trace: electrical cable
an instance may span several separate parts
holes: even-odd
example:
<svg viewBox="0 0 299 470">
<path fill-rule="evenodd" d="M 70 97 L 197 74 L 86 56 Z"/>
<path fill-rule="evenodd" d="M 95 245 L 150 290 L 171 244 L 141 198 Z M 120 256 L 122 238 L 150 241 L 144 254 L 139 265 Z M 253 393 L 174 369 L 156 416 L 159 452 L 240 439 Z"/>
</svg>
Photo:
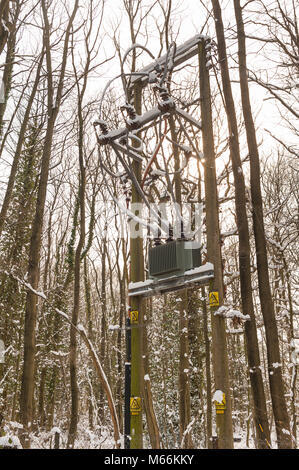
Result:
<svg viewBox="0 0 299 470">
<path fill-rule="evenodd" d="M 99 106 L 99 114 L 101 118 L 102 112 L 102 108 L 105 95 L 108 89 L 113 82 L 117 79 L 122 78 L 125 76 L 148 76 L 148 73 L 138 72 L 133 72 L 129 73 L 122 73 L 112 78 L 106 85 L 102 93 Z M 125 90 L 125 94 L 127 95 L 127 93 Z"/>
<path fill-rule="evenodd" d="M 165 66 L 164 68 L 163 75 L 159 83 L 159 86 L 162 87 L 164 82 L 166 78 L 167 72 L 169 72 L 172 70 L 173 66 L 172 64 L 172 67 L 169 67 L 169 56 L 172 48 L 174 51 L 172 55 L 172 60 L 174 59 L 176 51 L 176 43 L 174 42 L 172 42 L 169 47 L 167 51 L 165 62 Z"/>
<path fill-rule="evenodd" d="M 167 132 L 167 121 L 165 118 L 165 127 L 164 132 L 161 137 L 157 146 L 145 170 L 141 184 L 141 188 L 143 189 L 144 183 L 147 175 L 153 163 L 157 156 L 158 152 L 160 149 Z"/>
</svg>

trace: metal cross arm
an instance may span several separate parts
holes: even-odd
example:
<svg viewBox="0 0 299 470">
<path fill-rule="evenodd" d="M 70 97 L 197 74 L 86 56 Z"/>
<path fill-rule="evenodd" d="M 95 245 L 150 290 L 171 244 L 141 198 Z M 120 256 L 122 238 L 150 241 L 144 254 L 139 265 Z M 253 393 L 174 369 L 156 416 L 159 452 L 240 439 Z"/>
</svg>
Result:
<svg viewBox="0 0 299 470">
<path fill-rule="evenodd" d="M 142 115 L 137 115 L 135 121 L 127 121 L 127 126 L 112 130 L 106 133 L 102 133 L 102 134 L 98 136 L 98 141 L 99 145 L 106 145 L 114 141 L 122 138 L 127 136 L 128 132 L 134 130 L 139 129 L 151 122 L 153 122 L 163 114 L 165 114 L 157 107 L 147 112 Z"/>
<path fill-rule="evenodd" d="M 128 136 L 128 131 L 130 131 L 141 129 L 148 124 L 153 123 L 160 117 L 166 114 L 177 114 L 196 127 L 201 130 L 202 128 L 201 122 L 192 117 L 190 114 L 180 108 L 175 106 L 174 102 L 168 101 L 170 102 L 161 102 L 158 106 L 142 115 L 137 115 L 135 120 L 130 123 L 129 121 L 126 127 L 122 127 L 97 136 L 98 144 L 101 145 L 106 145 L 123 138 Z M 121 146 L 120 141 L 117 146 Z M 122 151 L 126 148 L 123 146 Z"/>
<path fill-rule="evenodd" d="M 173 68 L 181 64 L 187 60 L 198 54 L 198 47 L 199 43 L 203 41 L 210 40 L 210 37 L 201 34 L 197 34 L 189 40 L 177 47 L 176 50 L 175 55 L 172 60 L 173 64 L 172 65 Z M 142 87 L 145 87 L 149 82 L 149 76 L 156 71 L 161 71 L 165 66 L 167 59 L 167 54 L 165 54 L 159 58 L 155 61 L 150 64 L 139 71 L 140 75 L 138 77 L 137 71 L 135 76 L 131 78 L 130 88 L 133 88 L 136 83 L 138 82 L 142 84 Z"/>
</svg>

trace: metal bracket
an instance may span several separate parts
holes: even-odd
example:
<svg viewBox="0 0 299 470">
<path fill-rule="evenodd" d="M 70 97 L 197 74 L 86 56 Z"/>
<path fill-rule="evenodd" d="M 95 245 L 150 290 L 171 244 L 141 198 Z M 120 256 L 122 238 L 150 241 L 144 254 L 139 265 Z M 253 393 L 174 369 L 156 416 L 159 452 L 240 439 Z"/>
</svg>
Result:
<svg viewBox="0 0 299 470">
<path fill-rule="evenodd" d="M 187 60 L 198 54 L 198 47 L 199 43 L 203 41 L 210 40 L 210 37 L 201 34 L 197 34 L 189 40 L 177 47 L 175 55 L 173 59 L 173 68 L 180 65 Z M 132 77 L 130 85 L 131 90 L 137 82 L 143 87 L 147 86 L 149 82 L 149 78 L 153 72 L 157 70 L 162 71 L 166 61 L 167 54 L 165 54 L 159 58 L 155 61 L 149 65 L 138 71 L 134 77 Z M 140 75 L 137 75 L 139 71 Z"/>
<path fill-rule="evenodd" d="M 145 297 L 151 297 L 157 295 L 180 290 L 201 285 L 208 285 L 210 281 L 214 278 L 214 266 L 210 263 L 206 263 L 206 264 L 186 272 L 180 276 L 175 275 L 167 278 L 147 280 L 143 282 L 131 283 L 129 284 L 128 295 L 130 297 L 138 296 Z"/>
</svg>

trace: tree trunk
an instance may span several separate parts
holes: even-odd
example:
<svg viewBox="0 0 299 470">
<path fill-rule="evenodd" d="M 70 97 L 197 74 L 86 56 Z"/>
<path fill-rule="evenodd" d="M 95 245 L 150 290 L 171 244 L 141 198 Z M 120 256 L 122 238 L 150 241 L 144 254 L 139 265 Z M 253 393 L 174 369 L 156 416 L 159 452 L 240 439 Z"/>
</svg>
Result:
<svg viewBox="0 0 299 470">
<path fill-rule="evenodd" d="M 260 171 L 259 156 L 254 123 L 252 115 L 249 92 L 246 62 L 246 48 L 244 27 L 241 8 L 239 0 L 234 0 L 234 5 L 237 24 L 239 69 L 242 105 L 244 119 L 249 153 L 250 157 L 250 184 L 253 215 L 253 223 L 256 251 L 259 293 L 264 321 L 266 337 L 268 366 L 270 389 L 276 429 L 278 448 L 292 448 L 292 440 L 283 384 L 278 333 L 270 285 L 268 267 L 268 260 L 263 217 L 263 207 L 260 180 Z"/>
<path fill-rule="evenodd" d="M 7 22 L 9 18 L 9 0 L 1 0 L 0 3 L 0 55 L 3 50 L 7 41 L 7 39 L 9 35 L 8 31 Z"/>
<path fill-rule="evenodd" d="M 74 278 L 74 301 L 72 317 L 72 324 L 70 330 L 70 371 L 71 393 L 71 418 L 70 422 L 67 446 L 69 448 L 73 448 L 77 432 L 79 399 L 79 392 L 77 378 L 77 340 L 75 327 L 78 322 L 80 303 L 80 288 L 81 280 L 80 282 L 81 266 L 81 254 L 84 246 L 85 236 L 85 169 L 83 163 L 83 159 L 80 158 L 81 175 L 80 188 L 80 236 L 75 255 Z"/>
<path fill-rule="evenodd" d="M 57 117 L 62 97 L 63 85 L 67 59 L 68 46 L 71 28 L 78 6 L 78 0 L 75 3 L 66 29 L 63 54 L 56 99 L 55 106 L 53 106 L 54 100 L 54 93 L 52 71 L 50 37 L 50 27 L 47 14 L 47 8 L 44 0 L 42 4 L 43 16 L 45 24 L 44 39 L 46 51 L 47 67 L 48 89 L 48 101 L 47 106 L 48 116 L 48 120 L 41 162 L 40 178 L 37 195 L 36 210 L 32 228 L 32 234 L 30 242 L 28 269 L 28 281 L 33 290 L 29 289 L 27 295 L 25 313 L 24 338 L 24 357 L 20 404 L 20 411 L 21 421 L 24 427 L 23 442 L 25 447 L 29 447 L 30 443 L 28 438 L 28 434 L 32 421 L 32 413 L 34 389 L 35 353 L 35 345 L 36 339 L 35 335 L 37 314 L 37 296 L 34 291 L 38 289 L 39 279 L 39 267 L 42 236 L 43 220 L 47 188 L 50 161 L 55 122 Z"/>
<path fill-rule="evenodd" d="M 180 426 L 180 438 L 184 448 L 191 448 L 193 447 L 191 435 L 190 431 L 187 432 L 188 425 L 190 424 L 191 416 L 190 384 L 189 377 L 189 351 L 188 328 L 188 300 L 187 289 L 186 289 L 178 294 L 179 299 L 180 298 L 178 307 L 180 312 L 179 327 L 180 358 L 179 363 L 179 404 Z M 175 202 L 182 210 L 181 183 L 181 176 L 179 171 L 180 167 L 180 154 L 177 146 L 173 143 L 172 148 L 174 163 L 174 168 L 175 172 L 174 179 L 174 186 Z M 171 138 L 174 143 L 178 142 L 178 139 L 175 127 L 175 121 L 171 115 L 169 118 L 169 125 L 171 134 Z M 181 227 L 181 231 L 183 232 L 183 227 Z M 179 237 L 183 235 L 182 232 Z"/>
<path fill-rule="evenodd" d="M 205 356 L 206 378 L 206 391 L 207 399 L 206 406 L 206 444 L 209 449 L 212 448 L 212 404 L 211 381 L 211 375 L 210 352 L 210 342 L 208 330 L 208 323 L 207 308 L 206 301 L 204 300 L 202 302 L 203 324 L 204 335 L 205 345 Z M 201 295 L 205 300 L 206 292 L 204 287 L 201 290 Z"/>
<path fill-rule="evenodd" d="M 93 342 L 92 321 L 91 291 L 88 269 L 88 265 L 87 260 L 88 259 L 84 258 L 84 288 L 85 292 L 86 312 L 86 320 L 88 331 L 88 336 L 91 342 Z M 89 426 L 92 431 L 94 427 L 93 417 L 94 413 L 92 400 L 93 396 L 92 392 L 92 388 L 93 383 L 92 376 L 90 376 L 90 382 L 87 390 L 88 396 L 88 404 Z"/>
<path fill-rule="evenodd" d="M 257 435 L 258 444 L 262 449 L 270 446 L 270 434 L 266 408 L 266 403 L 260 367 L 260 362 L 252 293 L 250 265 L 250 248 L 248 222 L 246 210 L 246 201 L 244 177 L 241 165 L 238 135 L 238 128 L 230 80 L 227 61 L 226 48 L 221 11 L 218 0 L 212 0 L 215 21 L 218 46 L 218 51 L 223 87 L 223 91 L 229 131 L 229 146 L 235 185 L 235 202 L 237 226 L 239 239 L 239 260 L 240 280 L 242 307 L 244 315 L 250 315 L 250 321 L 246 321 L 245 326 L 245 332 L 248 361 L 254 406 L 255 423 Z"/>
<path fill-rule="evenodd" d="M 3 119 L 11 89 L 13 69 L 15 59 L 16 39 L 16 26 L 20 13 L 21 5 L 18 1 L 13 19 L 12 17 L 13 24 L 10 29 L 9 35 L 7 32 L 7 24 L 4 29 L 4 20 L 8 21 L 9 6 L 7 0 L 3 0 L 0 3 L 0 55 L 2 51 L 1 44 L 1 32 L 4 31 L 7 35 L 7 48 L 4 68 L 2 81 L 1 86 L 1 90 L 4 94 L 4 96 L 0 96 L 0 137 L 2 136 L 3 126 L 4 122 Z M 6 1 L 6 7 L 3 6 Z"/>
<path fill-rule="evenodd" d="M 152 449 L 161 449 L 160 441 L 161 441 L 159 428 L 156 415 L 155 410 L 153 403 L 151 385 L 149 373 L 148 347 L 147 330 L 146 326 L 144 323 L 143 338 L 143 393 L 145 409 L 147 421 L 148 431 L 150 439 Z M 148 311 L 147 313 L 147 318 L 149 318 Z"/>
<path fill-rule="evenodd" d="M 32 423 L 32 413 L 34 386 L 35 352 L 35 336 L 37 313 L 37 297 L 32 290 L 28 290 L 26 301 L 24 335 L 24 359 L 21 390 L 20 405 L 20 414 L 25 433 L 24 442 L 24 447 L 31 446 L 26 435 L 28 430 L 29 423 Z M 37 197 L 35 218 L 33 222 L 31 239 L 30 244 L 28 274 L 28 281 L 32 288 L 37 290 L 39 281 L 39 267 L 44 208 L 45 204 L 51 148 L 55 118 L 52 114 L 49 119 L 44 146 L 41 167 L 40 179 Z"/>
<path fill-rule="evenodd" d="M 43 60 L 43 55 L 42 53 L 37 69 L 34 84 L 31 92 L 18 136 L 18 140 L 11 168 L 7 186 L 1 209 L 0 216 L 0 236 L 1 236 L 3 229 L 10 202 L 12 197 L 15 180 L 19 164 L 20 157 L 24 141 L 26 131 L 32 106 L 37 90 L 40 79 L 40 73 Z M 0 135 L 1 133 L 1 123 L 0 125 Z M 1 122 L 1 115 L 0 120 Z"/>
<path fill-rule="evenodd" d="M 201 44 L 199 52 L 200 74 L 200 85 L 201 107 L 203 150 L 205 161 L 204 168 L 205 190 L 206 216 L 207 248 L 207 258 L 214 266 L 214 279 L 210 284 L 210 292 L 217 292 L 219 297 L 219 306 L 223 305 L 223 280 L 218 209 L 218 197 L 217 193 L 215 159 L 213 128 L 211 104 L 211 98 L 209 76 L 206 66 L 206 61 L 205 44 Z M 221 414 L 216 414 L 216 422 L 219 448 L 233 448 L 233 438 L 231 406 L 227 345 L 225 327 L 225 321 L 223 317 L 213 315 L 218 308 L 218 306 L 214 307 L 210 307 L 211 311 L 212 337 L 212 353 L 215 385 L 216 389 L 223 392 L 226 403 L 226 407 Z"/>
<path fill-rule="evenodd" d="M 77 377 L 77 340 L 75 327 L 77 326 L 79 316 L 81 287 L 81 257 L 85 242 L 85 201 L 86 179 L 86 173 L 84 161 L 84 127 L 83 120 L 82 101 L 85 89 L 83 84 L 83 89 L 78 94 L 78 141 L 79 161 L 80 171 L 79 194 L 80 218 L 80 235 L 75 255 L 74 274 L 74 300 L 72 318 L 72 322 L 70 330 L 70 370 L 71 392 L 71 417 L 68 438 L 67 447 L 72 449 L 75 441 L 79 416 L 78 414 L 79 404 L 79 393 Z"/>
<path fill-rule="evenodd" d="M 100 359 L 102 364 L 105 364 L 106 348 L 106 329 L 107 313 L 106 290 L 106 258 L 107 254 L 106 241 L 106 237 L 102 241 L 101 267 L 101 327 L 100 350 Z M 104 414 L 103 402 L 104 398 L 104 391 L 102 386 L 99 391 L 99 401 L 100 405 L 99 416 L 100 420 L 104 423 L 105 419 Z M 104 234 L 106 231 L 107 227 L 104 228 Z"/>
</svg>

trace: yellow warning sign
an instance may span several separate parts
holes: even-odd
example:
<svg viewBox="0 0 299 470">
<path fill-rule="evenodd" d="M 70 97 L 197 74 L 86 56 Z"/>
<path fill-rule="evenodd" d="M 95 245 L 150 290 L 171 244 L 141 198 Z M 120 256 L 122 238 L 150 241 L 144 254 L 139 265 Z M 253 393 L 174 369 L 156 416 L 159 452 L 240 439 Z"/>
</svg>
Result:
<svg viewBox="0 0 299 470">
<path fill-rule="evenodd" d="M 224 414 L 224 412 L 226 408 L 226 403 L 225 394 L 223 393 L 222 401 L 220 402 L 219 402 L 215 400 L 216 414 Z"/>
<path fill-rule="evenodd" d="M 130 400 L 130 410 L 132 415 L 138 415 L 141 411 L 141 398 L 139 397 L 131 397 Z"/>
<path fill-rule="evenodd" d="M 138 323 L 138 318 L 139 314 L 138 316 L 139 312 L 136 310 L 132 310 L 134 311 L 131 311 L 130 315 L 131 319 L 131 323 Z"/>
<path fill-rule="evenodd" d="M 219 306 L 219 292 L 210 292 L 209 295 L 209 304 L 212 308 L 213 307 Z"/>
</svg>

